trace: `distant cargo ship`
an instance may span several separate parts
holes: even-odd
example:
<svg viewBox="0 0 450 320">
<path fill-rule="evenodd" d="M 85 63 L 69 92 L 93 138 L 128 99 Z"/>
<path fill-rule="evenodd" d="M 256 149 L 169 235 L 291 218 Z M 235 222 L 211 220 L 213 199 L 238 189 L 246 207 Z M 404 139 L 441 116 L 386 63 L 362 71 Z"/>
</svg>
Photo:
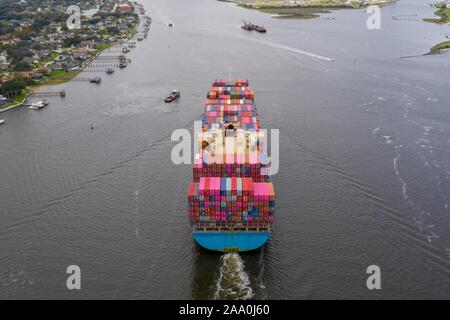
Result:
<svg viewBox="0 0 450 320">
<path fill-rule="evenodd" d="M 265 165 L 261 161 L 265 156 L 263 150 L 263 134 L 254 102 L 254 92 L 248 86 L 248 80 L 239 80 L 232 82 L 216 79 L 207 95 L 202 123 L 202 128 L 197 137 L 200 149 L 193 167 L 193 181 L 189 184 L 188 199 L 188 208 L 190 224 L 193 229 L 192 234 L 197 243 L 206 249 L 224 252 L 233 252 L 253 250 L 263 246 L 269 239 L 275 211 L 275 191 L 269 175 L 265 175 Z"/>
<path fill-rule="evenodd" d="M 244 24 L 240 27 L 243 29 L 249 31 L 254 31 L 252 30 L 262 33 L 266 33 L 267 31 L 264 27 L 252 24 L 253 23 L 248 23 L 244 21 Z"/>
</svg>

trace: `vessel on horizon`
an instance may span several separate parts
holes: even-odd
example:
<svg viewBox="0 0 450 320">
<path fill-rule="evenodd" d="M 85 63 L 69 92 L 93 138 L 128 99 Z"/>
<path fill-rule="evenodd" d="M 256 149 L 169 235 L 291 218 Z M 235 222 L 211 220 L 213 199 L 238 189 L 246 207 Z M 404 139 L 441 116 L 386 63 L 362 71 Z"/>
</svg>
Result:
<svg viewBox="0 0 450 320">
<path fill-rule="evenodd" d="M 242 21 L 245 23 L 240 27 L 243 29 L 249 31 L 253 31 L 253 30 L 261 33 L 265 33 L 268 31 L 262 26 L 257 25 L 250 23 L 245 22 L 247 21 Z"/>
</svg>

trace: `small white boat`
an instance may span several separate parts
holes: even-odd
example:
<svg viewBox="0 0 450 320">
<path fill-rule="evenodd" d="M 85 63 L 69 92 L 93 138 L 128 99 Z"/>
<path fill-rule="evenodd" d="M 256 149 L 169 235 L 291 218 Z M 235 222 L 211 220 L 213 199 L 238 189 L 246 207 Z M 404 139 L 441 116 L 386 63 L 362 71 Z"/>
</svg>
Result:
<svg viewBox="0 0 450 320">
<path fill-rule="evenodd" d="M 0 120 L 0 125 L 6 124 L 6 121 L 3 119 Z"/>
<path fill-rule="evenodd" d="M 34 103 L 33 102 L 29 108 L 32 109 L 36 110 L 41 109 L 48 105 L 49 103 L 45 98 L 44 100 L 38 101 Z"/>
</svg>

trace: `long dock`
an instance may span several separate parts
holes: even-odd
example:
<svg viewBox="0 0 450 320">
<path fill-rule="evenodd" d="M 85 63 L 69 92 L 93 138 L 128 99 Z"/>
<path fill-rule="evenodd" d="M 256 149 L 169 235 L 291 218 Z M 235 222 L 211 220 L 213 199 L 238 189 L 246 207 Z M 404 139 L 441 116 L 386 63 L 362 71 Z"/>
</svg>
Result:
<svg viewBox="0 0 450 320">
<path fill-rule="evenodd" d="M 112 61 L 114 61 L 127 60 L 125 56 L 100 56 L 95 59 L 101 61 L 103 60 Z"/>
<path fill-rule="evenodd" d="M 101 77 L 77 77 L 72 79 L 74 81 L 88 81 L 94 83 L 100 83 L 101 81 Z"/>
<path fill-rule="evenodd" d="M 103 68 L 99 67 L 100 68 L 90 67 L 89 67 L 83 70 L 83 72 L 85 72 L 99 73 L 103 73 L 107 72 L 107 68 Z"/>
<path fill-rule="evenodd" d="M 66 94 L 65 90 L 61 90 L 59 91 L 55 91 L 37 92 L 33 92 L 28 95 L 30 97 L 51 97 L 56 96 L 65 97 L 66 95 Z"/>
<path fill-rule="evenodd" d="M 113 63 L 103 63 L 99 62 L 99 63 L 94 62 L 87 65 L 86 68 L 100 68 L 115 67 L 119 67 L 121 62 Z M 129 60 L 125 63 L 130 63 L 131 61 Z"/>
</svg>

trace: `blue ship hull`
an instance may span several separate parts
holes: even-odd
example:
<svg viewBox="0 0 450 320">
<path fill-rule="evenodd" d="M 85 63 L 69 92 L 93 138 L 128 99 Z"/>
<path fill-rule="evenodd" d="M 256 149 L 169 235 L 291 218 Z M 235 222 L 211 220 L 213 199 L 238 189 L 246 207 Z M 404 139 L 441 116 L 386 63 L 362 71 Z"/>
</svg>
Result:
<svg viewBox="0 0 450 320">
<path fill-rule="evenodd" d="M 254 250 L 264 245 L 268 240 L 270 236 L 270 232 L 216 232 L 218 231 L 205 232 L 193 232 L 193 237 L 199 245 L 209 250 L 224 252 L 238 252 Z"/>
</svg>

